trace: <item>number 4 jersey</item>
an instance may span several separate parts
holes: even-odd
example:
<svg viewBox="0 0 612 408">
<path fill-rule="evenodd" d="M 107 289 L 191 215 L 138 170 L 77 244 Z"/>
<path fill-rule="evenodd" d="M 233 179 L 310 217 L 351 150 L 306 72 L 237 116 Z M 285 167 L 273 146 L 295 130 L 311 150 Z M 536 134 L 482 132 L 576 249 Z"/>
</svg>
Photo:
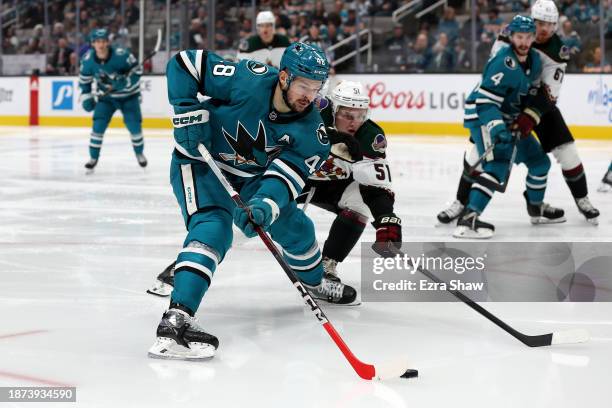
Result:
<svg viewBox="0 0 612 408">
<path fill-rule="evenodd" d="M 232 183 L 238 188 L 246 179 L 261 175 L 265 178 L 273 178 L 280 182 L 288 196 L 277 202 L 281 204 L 295 199 L 303 188 L 307 179 L 327 158 L 330 146 L 320 113 L 312 104 L 300 113 L 280 113 L 273 107 L 273 97 L 278 80 L 278 71 L 274 68 L 252 60 L 243 60 L 236 63 L 223 60 L 216 54 L 202 50 L 187 50 L 180 53 L 168 63 L 167 71 L 169 99 L 174 108 L 173 125 L 177 128 L 195 124 L 204 128 L 203 142 L 208 148 L 220 168 L 225 171 Z M 176 142 L 174 155 L 176 160 L 183 163 L 199 162 Z M 201 102 L 203 96 L 209 98 Z"/>
</svg>

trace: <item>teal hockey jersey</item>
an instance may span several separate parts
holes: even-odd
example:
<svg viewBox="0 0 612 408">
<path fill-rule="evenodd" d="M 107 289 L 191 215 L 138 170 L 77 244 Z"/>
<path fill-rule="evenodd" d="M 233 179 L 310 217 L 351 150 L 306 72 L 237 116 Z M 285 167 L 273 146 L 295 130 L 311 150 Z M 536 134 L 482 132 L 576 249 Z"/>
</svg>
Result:
<svg viewBox="0 0 612 408">
<path fill-rule="evenodd" d="M 119 47 L 110 46 L 108 58 L 104 60 L 98 58 L 93 48 L 86 52 L 81 61 L 80 69 L 79 84 L 83 95 L 91 94 L 92 90 L 92 84 L 95 80 L 98 93 L 104 93 L 108 91 L 113 79 L 120 75 L 125 75 L 129 73 L 132 68 L 138 65 L 136 59 L 132 53 L 127 49 Z M 140 78 L 142 74 L 142 69 L 136 69 L 127 78 L 127 82 L 124 88 L 113 90 L 108 96 L 115 98 L 123 98 L 139 94 L 140 92 Z"/>
</svg>

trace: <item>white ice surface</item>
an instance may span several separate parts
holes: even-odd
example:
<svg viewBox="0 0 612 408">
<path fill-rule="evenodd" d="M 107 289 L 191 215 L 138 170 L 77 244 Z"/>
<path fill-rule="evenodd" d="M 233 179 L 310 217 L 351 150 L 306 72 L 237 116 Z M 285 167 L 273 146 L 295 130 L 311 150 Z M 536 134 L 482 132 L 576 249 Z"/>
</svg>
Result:
<svg viewBox="0 0 612 408">
<path fill-rule="evenodd" d="M 533 335 L 572 328 L 589 329 L 593 338 L 585 344 L 529 349 L 461 303 L 365 303 L 356 308 L 325 308 L 326 313 L 358 358 L 370 364 L 404 356 L 420 371 L 419 379 L 367 382 L 359 379 L 310 313 L 303 308 L 299 296 L 261 243 L 235 232 L 234 245 L 226 261 L 220 267 L 197 315 L 206 329 L 220 338 L 221 346 L 214 360 L 203 363 L 163 361 L 148 359 L 145 353 L 154 340 L 155 329 L 167 300 L 144 294 L 154 278 L 175 257 L 185 235 L 182 221 L 169 184 L 168 169 L 172 145 L 170 132 L 145 131 L 145 152 L 151 165 L 143 172 L 137 165 L 125 130 L 109 130 L 95 175 L 85 177 L 83 165 L 87 161 L 88 129 L 0 128 L 0 386 L 42 386 L 58 384 L 77 386 L 78 403 L 51 405 L 73 407 L 444 407 L 600 407 L 610 405 L 612 353 L 612 304 L 488 303 L 486 307 L 520 330 Z M 453 199 L 465 144 L 463 138 L 391 138 L 389 154 L 397 194 L 396 211 L 403 221 L 404 240 L 451 240 L 452 227 L 435 227 L 435 214 Z M 516 167 L 506 195 L 497 195 L 483 217 L 497 226 L 496 240 L 563 240 L 612 241 L 612 195 L 597 194 L 596 187 L 612 156 L 612 144 L 603 142 L 579 142 L 579 148 L 589 180 L 592 201 L 602 212 L 600 226 L 592 227 L 579 215 L 555 163 L 551 172 L 546 201 L 566 209 L 567 224 L 532 227 L 526 215 L 522 193 L 525 169 Z M 343 281 L 359 286 L 359 247 L 340 267 Z M 323 242 L 333 217 L 312 206 L 308 210 L 316 224 L 319 241 Z M 362 239 L 373 240 L 375 231 L 369 226 Z M 11 406 L 38 407 L 31 403 Z"/>
</svg>

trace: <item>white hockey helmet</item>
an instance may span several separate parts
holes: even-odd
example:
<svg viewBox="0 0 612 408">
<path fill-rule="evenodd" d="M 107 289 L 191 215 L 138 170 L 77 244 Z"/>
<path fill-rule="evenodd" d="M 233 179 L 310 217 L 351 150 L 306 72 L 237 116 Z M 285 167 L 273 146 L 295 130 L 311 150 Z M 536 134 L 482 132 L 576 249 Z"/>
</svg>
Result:
<svg viewBox="0 0 612 408">
<path fill-rule="evenodd" d="M 550 0 L 538 0 L 531 6 L 531 16 L 534 20 L 538 20 L 551 23 L 557 24 L 559 17 L 559 13 L 554 1 Z"/>
<path fill-rule="evenodd" d="M 270 11 L 262 11 L 257 14 L 256 19 L 256 25 L 265 24 L 272 24 L 273 28 L 275 25 L 275 18 L 274 14 Z"/>
<path fill-rule="evenodd" d="M 333 106 L 334 118 L 337 111 L 340 106 L 352 108 L 367 109 L 366 114 L 366 120 L 369 116 L 369 109 L 370 99 L 363 86 L 360 82 L 345 80 L 337 84 L 332 91 L 330 96 Z"/>
</svg>

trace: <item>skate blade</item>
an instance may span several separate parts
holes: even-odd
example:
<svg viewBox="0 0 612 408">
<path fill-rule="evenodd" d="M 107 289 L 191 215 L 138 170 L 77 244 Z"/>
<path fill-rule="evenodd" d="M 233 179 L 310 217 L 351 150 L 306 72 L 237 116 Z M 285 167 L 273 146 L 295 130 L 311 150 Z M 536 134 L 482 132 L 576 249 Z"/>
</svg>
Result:
<svg viewBox="0 0 612 408">
<path fill-rule="evenodd" d="M 490 239 L 493 235 L 493 231 L 489 229 L 481 228 L 475 231 L 467 227 L 463 226 L 458 226 L 453 233 L 453 237 L 461 239 Z"/>
<path fill-rule="evenodd" d="M 606 193 L 611 192 L 612 190 L 612 186 L 609 185 L 605 183 L 602 183 L 599 187 L 597 191 L 599 192 Z"/>
<path fill-rule="evenodd" d="M 564 216 L 556 219 L 549 219 L 545 217 L 539 216 L 535 217 L 531 217 L 531 222 L 533 225 L 554 224 L 566 222 L 566 218 Z"/>
<path fill-rule="evenodd" d="M 586 221 L 591 224 L 598 227 L 599 223 L 598 217 L 594 217 L 592 218 L 586 218 Z"/>
<path fill-rule="evenodd" d="M 95 171 L 93 170 L 95 169 L 86 169 L 85 175 L 93 175 Z"/>
<path fill-rule="evenodd" d="M 166 297 L 170 295 L 173 289 L 173 286 L 167 284 L 161 281 L 157 280 L 155 284 L 145 292 L 149 293 L 149 294 L 161 297 Z"/>
<path fill-rule="evenodd" d="M 173 339 L 167 338 L 157 338 L 157 339 L 153 346 L 148 350 L 148 357 L 158 359 L 192 361 L 202 361 L 209 360 L 215 356 L 215 347 L 206 343 L 196 343 L 192 342 L 188 343 L 189 348 L 177 344 Z"/>
</svg>

